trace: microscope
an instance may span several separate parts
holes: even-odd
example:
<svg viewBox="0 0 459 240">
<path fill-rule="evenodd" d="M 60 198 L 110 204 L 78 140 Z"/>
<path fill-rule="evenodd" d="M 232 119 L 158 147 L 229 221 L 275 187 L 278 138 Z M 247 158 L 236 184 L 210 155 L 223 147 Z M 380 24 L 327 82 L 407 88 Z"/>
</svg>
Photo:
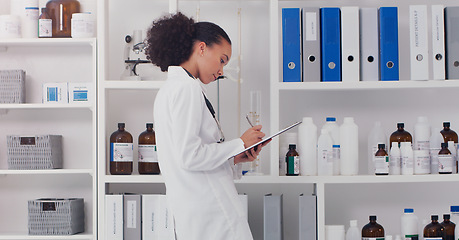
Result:
<svg viewBox="0 0 459 240">
<path fill-rule="evenodd" d="M 152 61 L 147 60 L 144 51 L 146 47 L 146 43 L 144 41 L 142 37 L 142 30 L 134 30 L 134 34 L 132 36 L 128 34 L 125 38 L 126 45 L 124 50 L 125 68 L 121 76 L 121 80 L 141 80 L 141 76 L 136 72 L 137 65 L 145 63 L 149 63 Z"/>
</svg>

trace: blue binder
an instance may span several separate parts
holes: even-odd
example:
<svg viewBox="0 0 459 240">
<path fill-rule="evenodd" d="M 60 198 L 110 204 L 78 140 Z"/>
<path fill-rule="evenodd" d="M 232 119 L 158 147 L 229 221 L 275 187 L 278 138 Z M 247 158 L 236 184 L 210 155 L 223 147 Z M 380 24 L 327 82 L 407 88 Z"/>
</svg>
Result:
<svg viewBox="0 0 459 240">
<path fill-rule="evenodd" d="M 282 8 L 282 25 L 283 47 L 283 82 L 302 82 L 302 65 L 301 44 L 302 40 L 301 33 L 301 12 L 300 8 Z"/>
<path fill-rule="evenodd" d="M 379 37 L 380 45 L 380 81 L 399 81 L 399 55 L 398 32 L 398 11 L 397 7 L 379 7 L 379 23 L 380 39 Z"/>
<path fill-rule="evenodd" d="M 332 82 L 341 81 L 341 37 L 340 14 L 340 8 L 320 8 L 321 17 L 321 51 L 322 59 L 321 67 L 322 77 L 321 81 L 326 82 Z"/>
</svg>

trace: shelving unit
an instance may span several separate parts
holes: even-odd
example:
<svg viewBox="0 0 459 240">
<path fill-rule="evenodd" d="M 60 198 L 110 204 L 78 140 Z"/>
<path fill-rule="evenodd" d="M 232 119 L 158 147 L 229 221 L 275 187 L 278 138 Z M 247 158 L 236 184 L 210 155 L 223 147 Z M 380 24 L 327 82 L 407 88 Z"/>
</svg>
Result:
<svg viewBox="0 0 459 240">
<path fill-rule="evenodd" d="M 19 239 L 88 240 L 97 238 L 97 148 L 96 144 L 97 112 L 96 90 L 97 82 L 97 38 L 77 39 L 67 38 L 31 39 L 21 38 L 19 39 L 0 39 L 0 70 L 21 69 L 26 72 L 25 86 L 26 100 L 24 104 L 0 104 L 0 190 L 1 194 L 0 199 L 0 239 Z M 70 198 L 79 197 L 84 198 L 85 204 L 85 232 L 69 236 L 40 236 L 28 235 L 28 216 L 27 201 L 40 198 Z M 63 161 L 63 169 L 29 170 L 9 170 L 7 163 L 6 135 L 25 135 L 29 136 L 51 134 L 62 135 Z M 91 87 L 88 102 L 80 103 L 42 104 L 42 84 L 48 82 L 90 82 Z M 1 14 L 9 14 L 9 0 L 0 0 Z M 88 11 L 96 11 L 91 7 L 96 7 L 96 0 L 82 1 Z"/>
</svg>

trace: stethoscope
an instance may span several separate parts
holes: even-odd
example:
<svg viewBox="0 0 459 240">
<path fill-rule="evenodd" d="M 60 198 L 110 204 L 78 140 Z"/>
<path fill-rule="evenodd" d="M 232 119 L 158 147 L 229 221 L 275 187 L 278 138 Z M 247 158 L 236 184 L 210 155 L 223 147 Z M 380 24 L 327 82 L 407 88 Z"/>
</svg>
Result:
<svg viewBox="0 0 459 240">
<path fill-rule="evenodd" d="M 220 133 L 221 138 L 220 139 L 217 143 L 221 143 L 225 141 L 225 138 L 220 124 L 217 118 L 216 119 L 215 111 L 211 103 L 206 96 L 204 92 L 202 92 L 207 107 L 214 119 L 216 123 Z M 184 68 L 182 67 L 185 71 L 192 79 L 196 80 L 196 78 Z"/>
</svg>

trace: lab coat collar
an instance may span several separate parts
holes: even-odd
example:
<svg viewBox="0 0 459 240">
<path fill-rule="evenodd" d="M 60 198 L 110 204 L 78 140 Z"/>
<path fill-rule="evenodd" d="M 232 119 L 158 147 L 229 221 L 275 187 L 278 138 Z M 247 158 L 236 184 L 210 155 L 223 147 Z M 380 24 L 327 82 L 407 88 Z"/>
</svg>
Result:
<svg viewBox="0 0 459 240">
<path fill-rule="evenodd" d="M 201 87 L 202 91 L 206 94 L 206 87 L 199 79 L 195 78 L 190 78 L 190 77 L 186 71 L 180 66 L 169 66 L 168 69 L 168 79 L 184 80 L 188 81 L 186 80 L 192 79 L 198 82 Z"/>
</svg>

